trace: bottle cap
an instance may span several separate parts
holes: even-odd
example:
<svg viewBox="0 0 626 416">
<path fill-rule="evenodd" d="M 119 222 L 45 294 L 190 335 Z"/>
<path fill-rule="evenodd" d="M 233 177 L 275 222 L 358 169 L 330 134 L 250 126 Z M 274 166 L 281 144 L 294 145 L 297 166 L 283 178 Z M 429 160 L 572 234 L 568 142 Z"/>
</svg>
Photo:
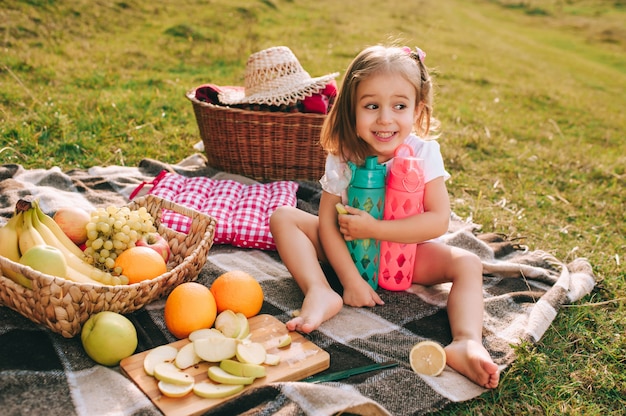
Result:
<svg viewBox="0 0 626 416">
<path fill-rule="evenodd" d="M 424 180 L 423 175 L 423 159 L 418 158 L 413 156 L 413 149 L 405 144 L 403 144 L 396 149 L 394 158 L 391 164 L 388 181 L 388 185 L 396 189 L 403 190 L 409 192 L 415 192 L 420 189 L 423 185 Z M 410 156 L 400 156 L 401 150 L 407 150 Z"/>
<path fill-rule="evenodd" d="M 385 165 L 379 164 L 378 165 L 377 156 L 371 156 L 367 157 L 363 166 L 357 166 L 352 163 L 348 163 L 352 171 L 351 185 L 360 188 L 383 188 L 385 184 L 386 169 Z"/>
</svg>

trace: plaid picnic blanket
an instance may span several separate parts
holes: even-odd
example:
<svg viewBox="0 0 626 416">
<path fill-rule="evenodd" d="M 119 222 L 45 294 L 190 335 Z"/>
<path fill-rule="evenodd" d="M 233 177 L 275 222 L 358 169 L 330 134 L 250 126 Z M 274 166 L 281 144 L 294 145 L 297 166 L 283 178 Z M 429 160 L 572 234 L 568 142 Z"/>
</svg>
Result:
<svg viewBox="0 0 626 416">
<path fill-rule="evenodd" d="M 331 354 L 330 367 L 325 373 L 391 360 L 398 361 L 398 366 L 355 376 L 338 382 L 315 384 L 299 382 L 282 382 L 255 389 L 214 409 L 212 415 L 256 414 L 325 415 L 344 413 L 367 415 L 416 415 L 436 411 L 453 402 L 471 400 L 486 391 L 447 367 L 439 377 L 426 377 L 415 374 L 408 364 L 408 353 L 415 343 L 428 338 L 447 345 L 451 338 L 445 307 L 449 286 L 422 287 L 415 285 L 405 292 L 379 291 L 386 305 L 372 308 L 344 307 L 341 312 L 306 337 Z M 79 337 L 68 339 L 39 326 L 7 307 L 0 306 L 0 408 L 5 415 L 39 414 L 60 415 L 148 415 L 161 413 L 140 390 L 116 368 L 108 368 L 95 364 L 83 351 Z M 537 342 L 543 335 L 563 305 L 579 300 L 593 289 L 595 282 L 590 264 L 583 257 L 565 264 L 545 251 L 533 251 L 501 234 L 481 233 L 478 226 L 455 217 L 444 239 L 448 244 L 460 246 L 477 253 L 483 259 L 485 312 L 484 327 L 484 344 L 504 371 L 515 359 L 514 346 L 524 341 Z M 183 175 L 246 180 L 207 167 L 203 157 L 196 155 L 175 166 L 145 159 L 138 167 L 109 166 L 63 172 L 59 168 L 26 170 L 18 165 L 0 165 L 0 225 L 10 216 L 17 199 L 26 195 L 38 196 L 43 209 L 50 213 L 69 202 L 87 208 L 112 204 L 125 205 L 131 192 L 143 182 L 149 182 L 164 169 Z M 302 294 L 275 252 L 214 245 L 197 280 L 207 286 L 224 271 L 238 269 L 247 271 L 259 280 L 266 294 L 262 312 L 270 314 L 285 322 L 302 303 Z M 159 300 L 130 315 L 140 335 L 137 353 L 174 340 L 162 321 L 164 300 Z M 315 213 L 321 190 L 317 183 L 301 182 L 297 191 L 298 207 Z M 329 279 L 336 280 L 329 270 Z"/>
</svg>

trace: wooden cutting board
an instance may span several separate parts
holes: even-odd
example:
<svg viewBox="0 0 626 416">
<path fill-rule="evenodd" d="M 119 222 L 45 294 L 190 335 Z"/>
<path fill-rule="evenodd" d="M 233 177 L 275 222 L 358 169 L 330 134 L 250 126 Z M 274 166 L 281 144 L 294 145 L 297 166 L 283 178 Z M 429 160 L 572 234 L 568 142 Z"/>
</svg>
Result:
<svg viewBox="0 0 626 416">
<path fill-rule="evenodd" d="M 249 318 L 251 341 L 263 343 L 268 353 L 277 354 L 282 358 L 277 366 L 266 366 L 266 377 L 256 379 L 252 385 L 248 386 L 239 394 L 220 399 L 207 399 L 196 396 L 193 392 L 182 398 L 170 398 L 162 395 L 158 389 L 156 379 L 146 374 L 143 368 L 143 361 L 149 351 L 138 353 L 121 361 L 120 366 L 122 372 L 136 384 L 166 416 L 198 415 L 225 401 L 234 399 L 248 389 L 274 382 L 283 381 L 298 381 L 329 368 L 330 364 L 330 355 L 297 332 L 289 332 L 283 323 L 271 315 L 264 314 Z M 196 383 L 208 379 L 207 370 L 210 365 L 216 365 L 203 362 L 184 371 L 194 376 Z M 283 348 L 277 348 L 279 338 L 287 333 L 291 335 L 292 341 L 290 346 Z M 190 342 L 187 338 L 169 344 L 179 348 Z"/>
</svg>

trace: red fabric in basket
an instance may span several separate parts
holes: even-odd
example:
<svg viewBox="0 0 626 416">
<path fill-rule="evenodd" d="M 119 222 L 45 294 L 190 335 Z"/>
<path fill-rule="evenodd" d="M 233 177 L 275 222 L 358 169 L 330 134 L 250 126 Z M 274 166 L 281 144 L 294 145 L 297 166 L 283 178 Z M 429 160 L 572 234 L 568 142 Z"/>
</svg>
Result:
<svg viewBox="0 0 626 416">
<path fill-rule="evenodd" d="M 296 206 L 298 183 L 290 181 L 278 181 L 265 184 L 254 184 L 248 185 L 232 180 L 218 180 L 205 177 L 187 177 L 171 172 L 163 172 L 152 182 L 153 186 L 149 193 L 209 215 L 217 219 L 217 223 L 214 238 L 214 244 L 230 244 L 237 247 L 254 248 L 265 250 L 275 250 L 275 243 L 269 229 L 269 218 L 276 208 L 284 205 Z M 191 219 L 174 211 L 164 211 L 161 222 L 171 229 L 185 233 L 189 231 Z"/>
</svg>

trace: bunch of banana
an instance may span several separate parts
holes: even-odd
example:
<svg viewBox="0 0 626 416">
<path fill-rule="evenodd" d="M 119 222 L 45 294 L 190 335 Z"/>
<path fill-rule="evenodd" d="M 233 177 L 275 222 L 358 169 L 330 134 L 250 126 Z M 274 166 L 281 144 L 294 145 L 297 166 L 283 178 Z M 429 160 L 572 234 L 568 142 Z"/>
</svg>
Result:
<svg viewBox="0 0 626 416">
<path fill-rule="evenodd" d="M 16 213 L 4 227 L 0 228 L 0 255 L 18 263 L 22 255 L 35 246 L 51 246 L 62 252 L 67 264 L 67 276 L 59 276 L 76 282 L 98 285 L 128 284 L 126 276 L 114 276 L 95 267 L 87 262 L 83 253 L 65 234 L 52 218 L 43 212 L 36 201 L 31 202 L 20 200 L 17 205 Z M 29 288 L 31 282 L 23 276 L 3 267 L 3 272 L 7 277 Z"/>
<path fill-rule="evenodd" d="M 14 262 L 19 262 L 21 255 L 19 249 L 19 236 L 23 219 L 23 212 L 17 212 L 0 230 L 0 255 Z M 30 287 L 30 280 L 27 279 L 20 274 L 3 266 L 2 272 L 5 276 L 26 287 Z"/>
</svg>

